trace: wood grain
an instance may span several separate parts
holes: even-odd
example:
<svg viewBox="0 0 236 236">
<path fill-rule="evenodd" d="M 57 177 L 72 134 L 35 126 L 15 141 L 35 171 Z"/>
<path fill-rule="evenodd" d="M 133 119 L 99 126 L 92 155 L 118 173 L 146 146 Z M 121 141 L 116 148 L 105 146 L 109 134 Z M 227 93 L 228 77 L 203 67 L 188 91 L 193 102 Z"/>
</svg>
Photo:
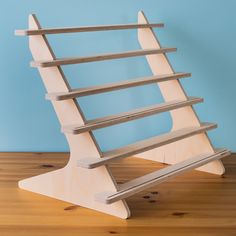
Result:
<svg viewBox="0 0 236 236">
<path fill-rule="evenodd" d="M 17 187 L 17 182 L 22 179 L 40 174 L 63 167 L 69 159 L 69 153 L 0 153 L 0 236 L 7 236 L 74 236 L 95 236 L 117 235 L 128 236 L 140 236 L 145 235 L 154 236 L 158 235 L 165 236 L 200 236 L 234 236 L 236 231 L 236 153 L 222 160 L 227 170 L 223 178 L 203 172 L 192 171 L 183 175 L 126 199 L 132 211 L 132 218 L 126 221 L 88 209 L 22 190 Z M 166 166 L 156 162 L 133 158 L 129 158 L 111 165 L 112 172 L 120 184 Z"/>
</svg>

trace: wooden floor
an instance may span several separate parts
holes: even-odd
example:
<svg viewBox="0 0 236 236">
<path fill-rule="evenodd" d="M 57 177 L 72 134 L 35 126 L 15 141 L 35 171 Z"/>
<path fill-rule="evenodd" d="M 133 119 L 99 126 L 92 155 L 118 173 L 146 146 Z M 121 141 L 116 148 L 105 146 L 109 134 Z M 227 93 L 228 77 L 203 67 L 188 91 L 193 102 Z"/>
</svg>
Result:
<svg viewBox="0 0 236 236">
<path fill-rule="evenodd" d="M 127 199 L 127 201 L 132 213 L 132 218 L 127 220 L 123 220 L 88 209 L 73 205 L 19 189 L 17 186 L 17 181 L 24 178 L 56 169 L 64 166 L 68 158 L 68 153 L 0 153 L 0 236 L 7 236 L 11 235 L 18 236 L 39 236 L 43 235 L 54 236 L 70 236 L 74 235 L 78 236 L 97 235 L 95 236 L 118 235 L 126 235 L 133 236 L 144 235 L 148 236 L 171 235 L 177 236 L 192 235 L 208 235 L 221 236 L 236 235 L 236 154 L 226 157 L 223 161 L 226 168 L 226 172 L 223 178 L 214 175 L 193 171 L 176 178 L 176 179 L 159 185 Z M 134 158 L 127 158 L 126 160 L 112 164 L 112 168 L 114 175 L 120 183 L 141 175 L 163 167 L 164 165 Z"/>
</svg>

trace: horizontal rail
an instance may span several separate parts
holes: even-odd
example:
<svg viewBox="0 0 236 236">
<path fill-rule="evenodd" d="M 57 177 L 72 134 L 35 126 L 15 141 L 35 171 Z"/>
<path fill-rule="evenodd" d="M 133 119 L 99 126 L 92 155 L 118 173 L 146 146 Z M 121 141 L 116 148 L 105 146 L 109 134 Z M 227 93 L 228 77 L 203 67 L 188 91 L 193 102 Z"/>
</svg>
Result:
<svg viewBox="0 0 236 236">
<path fill-rule="evenodd" d="M 189 77 L 192 75 L 189 73 L 173 73 L 175 74 L 159 75 L 154 75 L 149 77 L 145 77 L 133 79 L 122 81 L 112 83 L 108 83 L 103 85 L 93 86 L 84 88 L 74 89 L 73 90 L 68 92 L 64 92 L 50 93 L 45 96 L 47 100 L 62 101 L 60 100 L 72 99 L 78 97 L 86 96 L 101 93 L 122 89 L 138 86 L 140 86 L 154 83 L 158 83 L 183 78 Z"/>
<path fill-rule="evenodd" d="M 111 151 L 105 152 L 103 153 L 102 158 L 89 158 L 78 160 L 77 165 L 80 167 L 91 169 L 94 168 L 111 163 L 112 162 L 120 160 L 122 158 L 128 157 L 133 155 L 147 151 L 167 144 L 198 134 L 205 132 L 212 129 L 216 128 L 217 126 L 216 124 L 208 123 L 200 123 L 202 124 L 198 127 L 194 127 L 184 128 L 179 130 L 173 131 L 169 133 L 154 137 L 125 146 Z"/>
<path fill-rule="evenodd" d="M 160 183 L 168 180 L 171 178 L 184 173 L 190 170 L 197 168 L 210 162 L 224 157 L 230 155 L 230 151 L 226 149 L 218 149 L 214 154 L 208 153 L 193 157 L 173 165 L 151 173 L 135 179 L 123 184 L 119 186 L 119 191 L 115 193 L 103 192 L 105 193 L 99 193 L 95 195 L 95 199 L 100 202 L 107 204 L 110 204 L 128 197 L 131 196 L 148 188 L 156 185 Z"/>
<path fill-rule="evenodd" d="M 49 67 L 65 65 L 83 63 L 98 61 L 108 60 L 124 58 L 140 56 L 155 54 L 160 54 L 164 53 L 173 52 L 177 50 L 176 48 L 163 48 L 159 49 L 143 49 L 132 51 L 117 53 L 108 54 L 104 54 L 92 56 L 82 57 L 62 58 L 49 61 L 33 61 L 29 64 L 33 67 Z"/>
<path fill-rule="evenodd" d="M 67 133 L 77 134 L 97 129 L 102 128 L 113 125 L 130 121 L 136 119 L 142 118 L 148 116 L 176 109 L 186 106 L 188 106 L 201 102 L 203 102 L 203 98 L 190 97 L 186 100 L 178 100 L 166 102 L 167 103 L 158 104 L 146 107 L 133 110 L 134 111 L 125 112 L 100 118 L 92 120 L 88 120 L 85 125 L 81 126 L 77 125 L 71 125 L 62 127 L 62 132 Z"/>
<path fill-rule="evenodd" d="M 160 28 L 164 27 L 164 23 L 151 23 L 149 24 L 125 24 L 109 25 L 89 26 L 75 27 L 55 28 L 47 28 L 35 30 L 28 29 L 20 30 L 15 30 L 15 35 L 20 36 L 26 36 L 52 34 L 74 33 L 85 32 L 103 31 L 112 30 L 124 30 L 129 29 L 148 28 Z"/>
</svg>

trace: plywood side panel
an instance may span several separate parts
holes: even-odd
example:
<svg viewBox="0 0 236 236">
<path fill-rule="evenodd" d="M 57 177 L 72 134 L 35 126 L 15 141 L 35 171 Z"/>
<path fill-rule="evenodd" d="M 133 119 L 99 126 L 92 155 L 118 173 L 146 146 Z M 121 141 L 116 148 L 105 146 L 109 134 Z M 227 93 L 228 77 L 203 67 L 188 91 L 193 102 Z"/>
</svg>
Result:
<svg viewBox="0 0 236 236">
<path fill-rule="evenodd" d="M 70 147 L 70 159 L 68 163 L 64 168 L 26 179 L 19 182 L 19 186 L 26 190 L 31 191 L 51 197 L 96 210 L 122 218 L 129 218 L 130 212 L 125 201 L 119 201 L 109 206 L 95 202 L 94 197 L 95 193 L 102 191 L 105 189 L 112 191 L 117 191 L 117 186 L 107 166 L 104 166 L 93 171 L 81 169 L 76 166 L 76 161 L 81 158 L 91 157 L 101 157 L 90 134 L 87 131 L 86 133 L 74 136 L 75 135 L 66 135 L 66 137 Z M 55 92 L 68 92 L 70 88 L 60 67 L 53 67 L 51 68 L 40 68 L 39 71 L 46 89 L 48 93 Z M 53 101 L 53 105 L 61 125 L 66 125 L 76 123 L 84 124 L 84 120 L 78 106 L 74 100 L 70 99 L 59 103 Z M 29 43 L 34 60 L 53 60 L 55 57 L 51 49 L 45 36 L 38 35 L 36 36 L 30 36 Z M 39 29 L 40 27 L 39 23 L 34 15 L 29 15 L 29 29 Z"/>
<path fill-rule="evenodd" d="M 191 157 L 199 155 L 204 152 L 210 153 L 214 153 L 214 149 L 206 133 L 197 135 L 194 137 L 184 139 L 172 144 L 167 145 L 164 147 L 152 150 L 137 156 L 148 159 L 154 160 L 169 164 L 173 164 Z M 190 106 L 177 109 L 170 112 L 172 119 L 172 125 L 173 123 L 172 131 L 177 130 L 183 128 L 194 126 L 199 126 L 200 124 L 199 120 L 191 105 Z M 158 75 L 168 74 L 175 73 L 168 59 L 165 54 L 157 54 L 155 55 L 147 55 L 146 57 L 151 70 L 152 70 L 153 74 Z M 168 81 L 158 84 L 164 99 L 166 102 L 175 99 L 188 99 L 179 81 L 177 79 L 173 81 Z M 151 28 L 146 28 L 144 29 L 138 29 L 138 39 L 142 49 L 150 48 L 157 49 L 161 48 L 160 42 L 158 40 L 156 36 Z M 220 160 L 217 160 L 202 167 L 199 170 L 222 175 L 224 172 L 224 168 Z M 138 13 L 138 24 L 146 24 L 149 22 L 142 11 Z"/>
</svg>

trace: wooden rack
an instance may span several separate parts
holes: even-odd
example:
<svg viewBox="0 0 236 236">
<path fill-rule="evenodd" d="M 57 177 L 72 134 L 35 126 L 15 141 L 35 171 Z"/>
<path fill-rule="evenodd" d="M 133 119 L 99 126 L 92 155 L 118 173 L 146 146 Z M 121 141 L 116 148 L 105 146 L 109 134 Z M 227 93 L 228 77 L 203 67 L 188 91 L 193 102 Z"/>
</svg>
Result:
<svg viewBox="0 0 236 236">
<path fill-rule="evenodd" d="M 188 97 L 181 86 L 179 79 L 190 77 L 191 73 L 175 73 L 167 58 L 166 54 L 177 50 L 173 48 L 162 48 L 151 28 L 165 26 L 161 23 L 153 24 L 149 23 L 143 12 L 138 12 L 138 23 L 123 25 L 88 26 L 84 27 L 42 29 L 35 15 L 29 15 L 29 30 L 15 30 L 16 35 L 29 35 L 29 45 L 34 61 L 30 63 L 32 67 L 37 67 L 47 91 L 46 98 L 51 101 L 57 115 L 70 147 L 70 160 L 64 168 L 26 179 L 19 182 L 20 188 L 93 209 L 125 219 L 130 216 L 130 211 L 124 199 L 149 187 L 168 180 L 172 177 L 196 168 L 202 171 L 220 175 L 224 174 L 224 167 L 219 159 L 230 154 L 228 149 L 214 149 L 207 135 L 207 131 L 216 128 L 216 124 L 200 122 L 192 106 L 197 103 L 203 102 L 203 98 Z M 86 57 L 56 58 L 45 34 L 54 34 L 98 31 L 109 30 L 124 30 L 127 29 L 138 29 L 138 38 L 141 48 L 135 51 L 98 55 Z M 96 86 L 75 89 L 71 89 L 63 72 L 61 66 L 65 65 L 132 57 L 145 56 L 154 76 L 139 78 Z M 76 98 L 78 97 L 118 90 L 154 83 L 159 86 L 165 102 L 131 111 L 92 120 L 86 120 Z M 173 124 L 171 132 L 110 151 L 105 152 L 101 151 L 92 132 L 93 130 L 168 111 L 170 112 Z M 109 167 L 109 163 L 131 156 L 131 155 L 172 165 L 135 179 L 123 184 L 118 184 L 113 176 Z"/>
</svg>

